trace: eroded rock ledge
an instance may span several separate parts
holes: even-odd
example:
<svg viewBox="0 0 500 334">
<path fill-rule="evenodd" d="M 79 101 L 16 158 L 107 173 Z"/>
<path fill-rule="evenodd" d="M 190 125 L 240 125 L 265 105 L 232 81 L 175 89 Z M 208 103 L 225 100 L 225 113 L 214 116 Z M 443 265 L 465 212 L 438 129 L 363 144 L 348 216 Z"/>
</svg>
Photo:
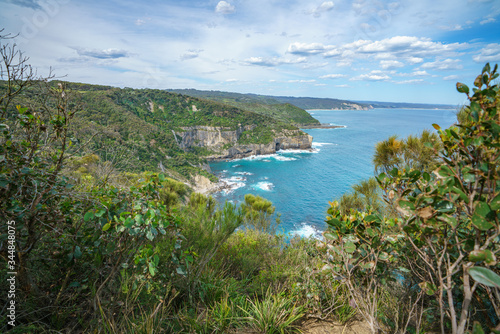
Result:
<svg viewBox="0 0 500 334">
<path fill-rule="evenodd" d="M 272 154 L 281 149 L 311 149 L 313 137 L 299 130 L 283 130 L 276 134 L 275 138 L 270 142 L 266 144 L 243 144 L 239 143 L 241 137 L 247 131 L 251 131 L 255 128 L 255 124 L 248 126 L 239 126 L 235 131 L 228 128 L 201 126 L 185 127 L 180 131 L 175 132 L 179 146 L 183 149 L 188 149 L 192 147 L 204 147 L 217 153 L 206 158 L 209 160 L 221 160 L 236 159 L 256 155 Z"/>
</svg>

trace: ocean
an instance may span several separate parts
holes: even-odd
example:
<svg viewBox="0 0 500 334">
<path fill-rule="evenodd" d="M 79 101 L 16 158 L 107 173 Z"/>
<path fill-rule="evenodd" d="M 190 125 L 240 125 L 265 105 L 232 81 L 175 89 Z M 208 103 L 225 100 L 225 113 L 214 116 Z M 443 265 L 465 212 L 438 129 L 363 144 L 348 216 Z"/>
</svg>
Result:
<svg viewBox="0 0 500 334">
<path fill-rule="evenodd" d="M 375 175 L 372 160 L 375 144 L 393 135 L 403 138 L 411 134 L 418 135 L 425 129 L 434 130 L 431 124 L 436 123 L 445 128 L 456 122 L 455 110 L 389 109 L 381 109 L 364 111 L 342 110 L 310 110 L 310 114 L 321 122 L 345 127 L 330 129 L 308 129 L 304 131 L 313 136 L 313 150 L 283 150 L 271 155 L 259 156 L 223 162 L 210 162 L 212 171 L 232 187 L 212 195 L 220 202 L 228 201 L 238 204 L 244 201 L 244 195 L 250 193 L 261 196 L 273 202 L 277 212 L 281 213 L 280 233 L 297 234 L 304 237 L 321 235 L 326 227 L 325 219 L 329 201 L 336 199 L 346 192 L 350 191 L 352 185 Z"/>
</svg>

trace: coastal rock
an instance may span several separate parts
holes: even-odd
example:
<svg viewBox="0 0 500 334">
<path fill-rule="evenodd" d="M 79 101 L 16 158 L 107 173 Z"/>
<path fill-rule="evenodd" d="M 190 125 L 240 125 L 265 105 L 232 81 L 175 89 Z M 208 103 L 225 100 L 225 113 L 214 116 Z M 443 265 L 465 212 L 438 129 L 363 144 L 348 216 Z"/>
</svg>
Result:
<svg viewBox="0 0 500 334">
<path fill-rule="evenodd" d="M 254 125 L 247 126 L 239 126 L 234 130 L 229 128 L 202 126 L 185 127 L 175 133 L 178 144 L 182 149 L 188 149 L 192 147 L 205 147 L 217 153 L 206 158 L 209 160 L 219 160 L 243 158 L 254 155 L 272 154 L 281 149 L 310 149 L 312 144 L 313 137 L 299 130 L 284 130 L 280 133 L 276 133 L 276 137 L 271 142 L 264 144 L 239 144 L 238 141 L 244 132 L 253 130 L 256 126 Z"/>
</svg>

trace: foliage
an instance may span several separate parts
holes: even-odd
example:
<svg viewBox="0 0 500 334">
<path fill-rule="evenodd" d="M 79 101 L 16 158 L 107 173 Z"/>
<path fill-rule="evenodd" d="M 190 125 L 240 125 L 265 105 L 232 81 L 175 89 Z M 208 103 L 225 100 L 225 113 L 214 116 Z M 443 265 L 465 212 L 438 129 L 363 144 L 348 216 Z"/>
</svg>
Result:
<svg viewBox="0 0 500 334">
<path fill-rule="evenodd" d="M 361 182 L 352 186 L 353 192 L 343 194 L 338 201 L 338 207 L 341 215 L 349 214 L 351 210 L 363 212 L 363 211 L 370 212 L 383 212 L 383 204 L 381 200 L 381 194 L 379 186 L 375 178 L 369 178 L 371 179 L 359 181 Z"/>
<path fill-rule="evenodd" d="M 279 214 L 273 223 L 272 216 L 275 212 L 275 208 L 271 202 L 259 196 L 256 196 L 251 194 L 247 194 L 244 198 L 244 203 L 242 203 L 241 207 L 244 214 L 246 226 L 260 231 L 274 234 L 280 222 Z"/>
<path fill-rule="evenodd" d="M 294 323 L 304 315 L 303 308 L 297 306 L 290 297 L 287 297 L 282 294 L 271 294 L 268 289 L 262 301 L 248 299 L 248 309 L 242 309 L 247 314 L 246 321 L 253 329 L 260 333 L 278 334 L 285 333 L 298 333 L 298 328 L 294 326 Z"/>
<path fill-rule="evenodd" d="M 381 142 L 377 143 L 373 160 L 377 172 L 387 172 L 395 168 L 401 168 L 408 166 L 413 169 L 430 172 L 437 166 L 438 160 L 438 156 L 437 152 L 442 148 L 441 144 L 437 135 L 425 129 L 420 136 L 409 135 L 405 140 L 398 140 L 396 136 L 392 136 Z"/>
<path fill-rule="evenodd" d="M 498 114 L 500 95 L 498 86 L 492 83 L 498 77 L 497 66 L 492 70 L 488 63 L 475 81 L 474 95 L 470 95 L 469 88 L 462 83 L 457 83 L 457 90 L 466 94 L 470 102 L 461 123 L 446 130 L 434 125 L 439 132 L 440 143 L 427 141 L 427 149 L 422 149 L 422 140 L 414 139 L 417 155 L 407 155 L 411 140 L 399 141 L 394 137 L 377 146 L 378 167 L 386 171 L 377 178 L 384 192 L 385 200 L 396 208 L 399 214 L 397 219 L 383 219 L 377 215 L 352 211 L 350 215 L 341 215 L 337 203 L 331 203 L 327 221 L 331 228 L 325 235 L 331 248 L 333 270 L 342 276 L 355 300 L 369 301 L 369 305 L 358 304 L 361 311 L 369 315 L 364 317 L 372 324 L 372 331 L 377 330 L 377 306 L 381 297 L 375 294 L 378 288 L 390 289 L 389 281 L 398 278 L 397 273 L 411 273 L 418 283 L 421 292 L 434 297 L 439 313 L 440 332 L 465 333 L 473 320 L 480 320 L 495 326 L 497 320 L 492 323 L 488 311 L 500 316 L 498 293 L 495 283 L 498 279 L 498 264 L 500 225 L 499 219 L 500 177 L 498 170 L 500 159 L 500 121 Z M 489 301 L 480 305 L 487 311 L 479 312 L 476 305 L 475 298 Z M 417 302 L 422 299 L 417 296 L 413 309 L 417 309 Z M 441 147 L 439 155 L 432 153 Z M 432 161 L 428 165 L 422 161 Z"/>
<path fill-rule="evenodd" d="M 381 329 L 377 316 L 379 312 L 379 300 L 384 288 L 391 282 L 395 282 L 397 277 L 394 271 L 398 263 L 398 255 L 401 251 L 401 241 L 402 235 L 391 231 L 395 221 L 382 221 L 378 216 L 353 210 L 343 216 L 340 211 L 338 202 L 333 202 L 328 210 L 327 222 L 329 226 L 328 232 L 324 233 L 325 242 L 328 249 L 328 267 L 339 276 L 343 283 L 347 285 L 352 300 L 358 310 L 370 326 L 373 333 Z"/>
<path fill-rule="evenodd" d="M 286 124 L 290 123 L 297 126 L 306 125 L 319 125 L 320 123 L 307 112 L 299 107 L 295 106 L 293 103 L 281 102 L 274 97 L 249 94 L 243 94 L 227 92 L 213 91 L 203 91 L 192 89 L 180 89 L 171 91 L 186 95 L 210 100 L 219 102 L 262 115 L 268 116 L 272 118 L 280 121 Z"/>
</svg>

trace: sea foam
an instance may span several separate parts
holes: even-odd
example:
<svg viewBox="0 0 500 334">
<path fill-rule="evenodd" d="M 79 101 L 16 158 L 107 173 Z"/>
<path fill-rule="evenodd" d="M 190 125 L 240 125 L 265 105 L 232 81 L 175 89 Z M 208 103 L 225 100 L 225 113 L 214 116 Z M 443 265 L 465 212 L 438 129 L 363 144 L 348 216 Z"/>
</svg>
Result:
<svg viewBox="0 0 500 334">
<path fill-rule="evenodd" d="M 270 182 L 258 182 L 258 183 L 252 186 L 255 190 L 256 189 L 267 191 L 271 191 L 274 187 L 274 184 Z"/>
<path fill-rule="evenodd" d="M 301 223 L 301 226 L 291 231 L 290 232 L 289 234 L 293 236 L 296 235 L 302 237 L 309 238 L 307 237 L 312 237 L 316 239 L 320 239 L 322 236 L 322 232 L 317 229 L 313 226 L 306 223 Z"/>
</svg>

